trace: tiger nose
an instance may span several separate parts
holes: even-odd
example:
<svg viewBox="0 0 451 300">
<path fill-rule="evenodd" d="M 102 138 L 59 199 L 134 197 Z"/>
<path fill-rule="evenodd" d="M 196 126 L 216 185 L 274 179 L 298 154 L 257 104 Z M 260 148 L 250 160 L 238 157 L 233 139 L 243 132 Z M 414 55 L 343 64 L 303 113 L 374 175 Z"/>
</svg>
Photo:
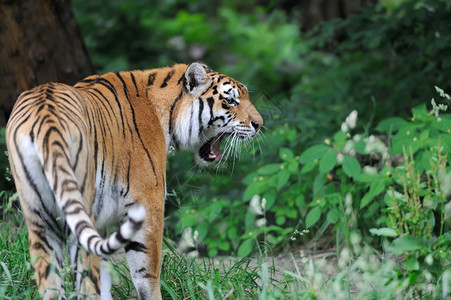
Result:
<svg viewBox="0 0 451 300">
<path fill-rule="evenodd" d="M 250 123 L 253 128 L 254 128 L 256 132 L 258 132 L 262 126 L 263 125 L 259 122 L 258 121 L 252 120 Z"/>
</svg>

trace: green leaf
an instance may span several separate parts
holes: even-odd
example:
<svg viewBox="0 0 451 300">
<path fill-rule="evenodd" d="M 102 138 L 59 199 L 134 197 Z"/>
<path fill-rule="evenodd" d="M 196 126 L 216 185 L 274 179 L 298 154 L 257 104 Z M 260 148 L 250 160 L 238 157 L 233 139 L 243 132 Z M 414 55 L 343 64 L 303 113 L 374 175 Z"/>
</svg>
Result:
<svg viewBox="0 0 451 300">
<path fill-rule="evenodd" d="M 265 209 L 268 210 L 274 205 L 276 197 L 276 191 L 274 189 L 270 189 L 264 193 L 263 198 L 265 198 L 267 202 L 266 201 L 266 205 Z"/>
<path fill-rule="evenodd" d="M 396 255 L 400 255 L 406 252 L 411 252 L 421 250 L 428 246 L 427 245 L 425 241 L 422 237 L 415 236 L 405 235 L 394 240 L 388 249 L 390 252 Z"/>
<path fill-rule="evenodd" d="M 392 117 L 394 118 L 389 118 L 382 121 L 377 125 L 376 130 L 380 132 L 387 133 L 392 133 L 397 131 L 408 122 L 403 119 L 398 117 Z"/>
<path fill-rule="evenodd" d="M 378 195 L 385 190 L 385 185 L 383 180 L 379 180 L 372 182 L 369 193 L 370 193 L 372 197 L 374 197 Z"/>
<path fill-rule="evenodd" d="M 293 209 L 291 209 L 287 211 L 286 214 L 287 217 L 293 219 L 297 218 L 298 213 L 297 210 Z"/>
<path fill-rule="evenodd" d="M 418 105 L 418 106 L 413 108 L 412 111 L 413 117 L 418 120 L 424 120 L 428 118 L 429 117 L 425 102 L 422 104 Z"/>
<path fill-rule="evenodd" d="M 433 123 L 432 121 L 432 126 L 438 129 L 443 132 L 450 133 L 449 131 L 451 127 L 451 115 L 443 115 L 443 113 L 440 117 L 440 122 L 438 119 L 434 119 Z"/>
<path fill-rule="evenodd" d="M 294 154 L 293 153 L 290 149 L 286 148 L 281 148 L 279 151 L 279 155 L 282 160 L 286 161 L 290 161 L 294 158 Z"/>
<path fill-rule="evenodd" d="M 209 246 L 208 255 L 210 257 L 216 257 L 218 253 L 218 249 L 214 248 L 210 248 Z"/>
<path fill-rule="evenodd" d="M 343 169 L 344 173 L 350 177 L 354 177 L 360 174 L 361 170 L 361 167 L 358 161 L 354 157 L 345 155 L 343 162 Z"/>
<path fill-rule="evenodd" d="M 419 263 L 417 259 L 413 256 L 410 256 L 408 259 L 403 261 L 402 264 L 407 271 L 418 271 L 419 269 Z"/>
<path fill-rule="evenodd" d="M 320 173 L 327 173 L 331 170 L 333 169 L 337 162 L 337 152 L 338 151 L 334 150 L 326 153 L 321 159 L 319 169 Z"/>
<path fill-rule="evenodd" d="M 285 170 L 281 170 L 277 175 L 277 183 L 276 187 L 278 191 L 279 190 L 283 187 L 285 186 L 285 185 L 288 181 L 290 177 L 290 173 L 289 171 L 284 169 Z"/>
<path fill-rule="evenodd" d="M 286 220 L 286 218 L 284 216 L 280 215 L 276 217 L 276 224 L 279 225 L 284 225 L 284 224 Z"/>
<path fill-rule="evenodd" d="M 334 224 L 335 223 L 339 220 L 340 214 L 338 210 L 337 209 L 333 209 L 329 211 L 327 215 L 327 219 L 329 222 Z"/>
<path fill-rule="evenodd" d="M 222 204 L 218 201 L 211 203 L 210 207 L 210 214 L 208 218 L 211 223 L 218 215 L 221 212 L 222 208 Z"/>
<path fill-rule="evenodd" d="M 238 256 L 241 257 L 245 257 L 249 255 L 251 253 L 253 244 L 253 239 L 248 239 L 241 243 L 241 244 L 238 249 Z"/>
<path fill-rule="evenodd" d="M 334 143 L 336 147 L 340 150 L 344 147 L 347 137 L 346 133 L 340 130 L 334 136 Z"/>
<path fill-rule="evenodd" d="M 397 232 L 392 228 L 389 228 L 385 227 L 383 228 L 372 228 L 369 230 L 372 235 L 382 236 L 389 237 L 394 237 L 398 236 Z"/>
<path fill-rule="evenodd" d="M 427 170 L 431 168 L 431 161 L 433 157 L 432 153 L 430 152 L 424 152 L 421 158 L 422 162 L 422 167 L 423 165 L 424 170 Z"/>
<path fill-rule="evenodd" d="M 330 148 L 328 146 L 320 144 L 321 145 L 315 145 L 307 149 L 302 153 L 300 157 L 300 161 L 303 165 L 307 163 L 312 162 L 317 159 L 320 159 L 324 154 L 328 152 Z"/>
<path fill-rule="evenodd" d="M 304 206 L 305 204 L 305 196 L 303 194 L 299 194 L 295 199 L 295 205 L 299 208 Z"/>
<path fill-rule="evenodd" d="M 368 173 L 362 172 L 364 173 L 361 173 L 353 179 L 357 182 L 362 183 L 370 183 L 380 179 L 382 177 L 380 174 L 376 173 L 374 174 Z"/>
<path fill-rule="evenodd" d="M 419 141 L 423 143 L 429 139 L 430 133 L 429 129 L 426 129 L 422 131 L 419 138 L 421 140 Z"/>
<path fill-rule="evenodd" d="M 305 220 L 306 225 L 306 229 L 310 228 L 312 226 L 320 219 L 321 213 L 321 209 L 318 205 L 310 210 L 306 217 L 306 222 Z"/>
<path fill-rule="evenodd" d="M 314 169 L 316 165 L 315 161 L 312 161 L 312 162 L 305 164 L 302 168 L 300 172 L 300 174 L 304 174 L 309 172 L 313 170 Z"/>
<path fill-rule="evenodd" d="M 258 173 L 262 175 L 270 175 L 276 173 L 279 169 L 280 171 L 280 164 L 269 164 L 264 166 L 259 169 L 258 168 Z"/>
<path fill-rule="evenodd" d="M 361 209 L 368 205 L 374 198 L 374 196 L 369 192 L 364 195 L 364 196 L 361 200 L 360 205 L 360 209 Z"/>
<path fill-rule="evenodd" d="M 327 181 L 327 174 L 318 174 L 315 179 L 313 183 L 313 192 L 315 196 L 321 189 Z"/>
<path fill-rule="evenodd" d="M 291 161 L 288 165 L 288 167 L 287 168 L 290 173 L 294 174 L 298 173 L 299 165 L 298 161 Z"/>
<path fill-rule="evenodd" d="M 246 189 L 243 195 L 243 200 L 246 201 L 251 199 L 254 195 L 258 195 L 262 193 L 268 189 L 269 187 L 267 183 L 259 181 L 258 181 L 251 183 Z"/>
<path fill-rule="evenodd" d="M 251 211 L 250 210 L 246 210 L 245 217 L 244 219 L 245 231 L 252 231 L 254 228 L 254 224 L 256 219 L 256 215 Z"/>
</svg>

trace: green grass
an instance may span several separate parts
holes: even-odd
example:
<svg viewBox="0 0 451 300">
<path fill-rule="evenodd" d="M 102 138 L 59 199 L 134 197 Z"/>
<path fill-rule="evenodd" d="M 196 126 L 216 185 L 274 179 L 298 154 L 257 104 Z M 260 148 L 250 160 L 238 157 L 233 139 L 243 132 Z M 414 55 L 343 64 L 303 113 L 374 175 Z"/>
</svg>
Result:
<svg viewBox="0 0 451 300">
<path fill-rule="evenodd" d="M 16 216 L 8 214 L 11 219 L 7 221 L 1 220 L 0 226 L 0 299 L 33 299 L 37 291 L 33 275 L 28 248 L 28 237 L 25 223 L 21 215 Z M 18 227 L 11 226 L 12 222 L 18 224 Z"/>
<path fill-rule="evenodd" d="M 161 280 L 161 290 L 164 299 L 381 299 L 445 299 L 450 295 L 451 279 L 451 271 L 449 267 L 436 282 L 421 274 L 415 279 L 403 277 L 400 265 L 394 258 L 382 256 L 372 249 L 361 245 L 359 241 L 354 244 L 352 249 L 345 248 L 338 255 L 334 254 L 315 260 L 295 254 L 291 255 L 290 267 L 280 267 L 273 258 L 260 255 L 253 258 L 194 259 L 178 253 L 170 242 L 165 242 L 166 255 L 163 260 Z M 37 299 L 38 295 L 28 252 L 27 230 L 19 209 L 11 207 L 11 201 L 2 206 L 3 217 L 0 223 L 0 299 Z M 113 267 L 113 299 L 137 299 L 136 294 L 124 261 L 120 259 Z M 76 298 L 77 292 L 68 290 L 68 298 Z M 71 281 L 70 276 L 65 275 L 66 281 Z"/>
</svg>

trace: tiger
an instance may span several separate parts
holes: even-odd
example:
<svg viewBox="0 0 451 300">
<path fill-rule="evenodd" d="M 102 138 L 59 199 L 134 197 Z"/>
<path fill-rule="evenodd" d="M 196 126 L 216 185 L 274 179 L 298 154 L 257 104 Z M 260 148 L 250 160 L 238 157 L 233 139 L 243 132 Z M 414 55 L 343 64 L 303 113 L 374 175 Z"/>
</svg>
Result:
<svg viewBox="0 0 451 300">
<path fill-rule="evenodd" d="M 42 299 L 66 299 L 65 284 L 61 276 L 65 254 L 68 250 L 75 286 L 81 297 L 111 299 L 111 276 L 105 263 L 112 254 L 123 248 L 134 286 L 140 299 L 161 299 L 160 283 L 160 271 L 163 231 L 164 205 L 166 194 L 166 162 L 169 149 L 192 149 L 197 164 L 203 167 L 222 160 L 221 141 L 226 137 L 242 140 L 252 140 L 263 127 L 263 119 L 250 100 L 247 87 L 235 79 L 214 71 L 203 63 L 193 62 L 154 69 L 117 72 L 89 76 L 72 86 L 60 83 L 47 83 L 22 93 L 16 101 L 6 127 L 6 138 L 10 164 L 28 231 L 29 249 L 39 293 Z"/>
</svg>

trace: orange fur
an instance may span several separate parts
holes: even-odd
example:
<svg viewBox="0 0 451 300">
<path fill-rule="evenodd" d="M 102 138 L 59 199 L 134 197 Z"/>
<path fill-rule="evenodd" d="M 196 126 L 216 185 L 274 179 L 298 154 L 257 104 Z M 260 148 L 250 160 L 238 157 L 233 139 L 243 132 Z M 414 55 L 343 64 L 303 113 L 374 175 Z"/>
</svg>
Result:
<svg viewBox="0 0 451 300">
<path fill-rule="evenodd" d="M 165 68 L 90 76 L 73 86 L 56 83 L 45 84 L 23 93 L 16 103 L 7 126 L 7 142 L 11 167 L 28 227 L 31 255 L 41 296 L 47 298 L 64 297 L 64 284 L 57 274 L 62 265 L 64 244 L 70 247 L 76 269 L 77 288 L 95 298 L 101 293 L 99 256 L 106 257 L 124 245 L 134 282 L 141 299 L 161 298 L 159 287 L 160 263 L 164 210 L 166 157 L 170 144 L 180 148 L 194 148 L 200 161 L 205 164 L 218 159 L 215 141 L 225 133 L 244 138 L 252 138 L 262 126 L 263 120 L 250 101 L 247 89 L 240 83 L 224 75 L 217 73 L 198 63 L 189 66 L 180 64 Z M 120 220 L 126 220 L 112 236 L 105 237 L 108 227 L 120 225 Z M 145 208 L 145 217 L 140 211 L 141 206 Z"/>
</svg>

